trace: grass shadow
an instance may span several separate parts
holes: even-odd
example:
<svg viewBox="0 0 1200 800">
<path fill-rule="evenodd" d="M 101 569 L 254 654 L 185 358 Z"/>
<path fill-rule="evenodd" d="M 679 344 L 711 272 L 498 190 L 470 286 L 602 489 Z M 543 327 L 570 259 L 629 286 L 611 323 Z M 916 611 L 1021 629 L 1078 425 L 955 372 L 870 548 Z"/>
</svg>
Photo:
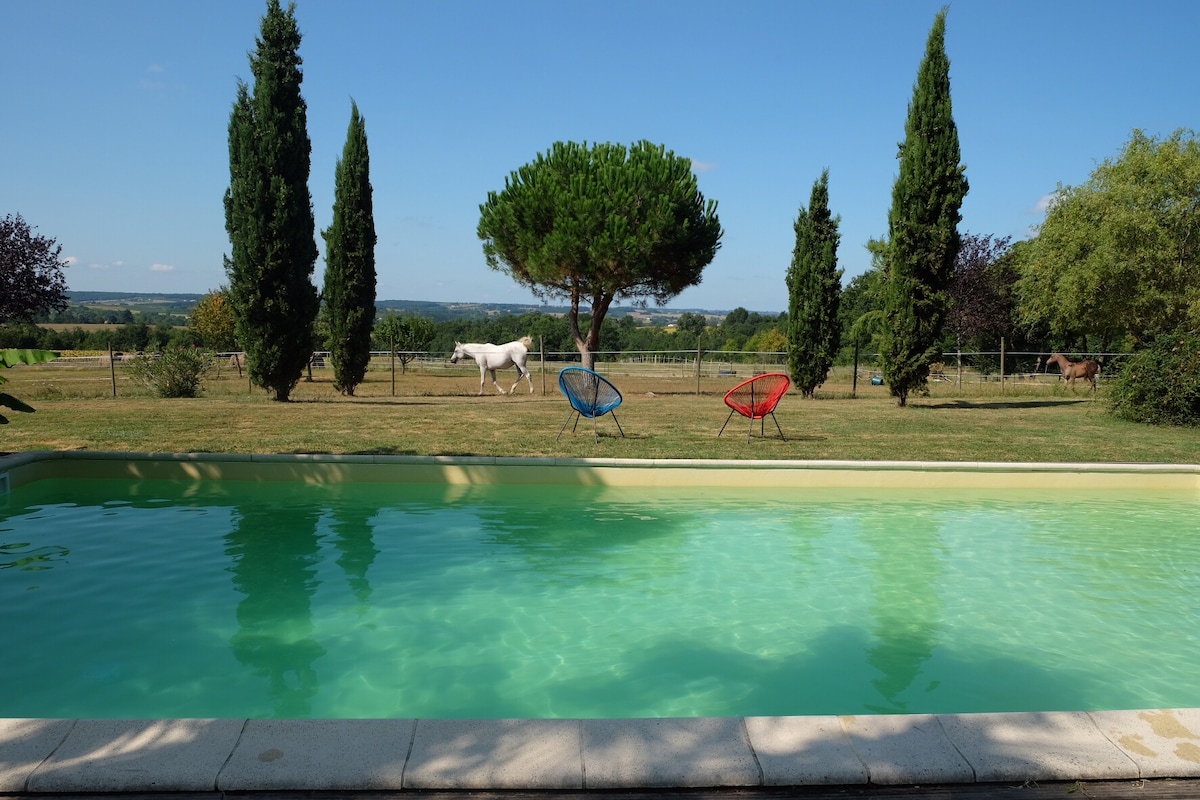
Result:
<svg viewBox="0 0 1200 800">
<path fill-rule="evenodd" d="M 935 410 L 959 410 L 982 409 L 1000 410 L 1013 409 L 1055 408 L 1094 402 L 1092 399 L 1078 399 L 1048 400 L 1021 400 L 977 402 L 965 400 L 956 400 L 945 402 L 925 405 L 917 404 L 911 407 Z"/>
</svg>

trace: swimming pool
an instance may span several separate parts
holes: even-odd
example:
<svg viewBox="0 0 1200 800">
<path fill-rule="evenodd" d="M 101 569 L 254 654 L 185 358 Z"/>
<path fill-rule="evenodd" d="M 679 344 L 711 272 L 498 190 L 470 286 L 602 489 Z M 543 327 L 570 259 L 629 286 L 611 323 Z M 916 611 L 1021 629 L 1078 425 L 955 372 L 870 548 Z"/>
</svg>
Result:
<svg viewBox="0 0 1200 800">
<path fill-rule="evenodd" d="M 0 682 L 21 689 L 7 694 L 0 717 L 685 717 L 1200 707 L 1189 671 L 1200 650 L 1190 630 L 1197 611 L 1197 550 L 1187 534 L 1198 506 L 1195 470 L 1022 467 L 877 465 L 874 469 L 798 464 L 646 464 L 423 459 L 127 457 L 34 460 L 10 472 L 11 489 L 0 505 L 0 590 L 7 639 L 39 642 L 28 657 L 0 664 Z"/>
</svg>

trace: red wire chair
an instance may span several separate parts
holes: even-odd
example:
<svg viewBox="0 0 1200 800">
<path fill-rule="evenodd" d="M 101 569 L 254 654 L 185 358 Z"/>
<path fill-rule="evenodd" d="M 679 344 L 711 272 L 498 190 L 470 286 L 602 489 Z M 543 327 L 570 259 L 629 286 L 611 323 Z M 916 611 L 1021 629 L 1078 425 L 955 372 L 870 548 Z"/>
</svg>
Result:
<svg viewBox="0 0 1200 800">
<path fill-rule="evenodd" d="M 733 414 L 738 413 L 750 420 L 747 441 L 749 442 L 752 435 L 754 419 L 760 420 L 760 435 L 765 436 L 765 418 L 769 415 L 775 423 L 781 439 L 786 440 L 773 411 L 790 387 L 790 378 L 783 372 L 771 372 L 755 376 L 736 385 L 725 394 L 724 403 L 732 409 L 718 435 L 722 434 Z"/>
</svg>

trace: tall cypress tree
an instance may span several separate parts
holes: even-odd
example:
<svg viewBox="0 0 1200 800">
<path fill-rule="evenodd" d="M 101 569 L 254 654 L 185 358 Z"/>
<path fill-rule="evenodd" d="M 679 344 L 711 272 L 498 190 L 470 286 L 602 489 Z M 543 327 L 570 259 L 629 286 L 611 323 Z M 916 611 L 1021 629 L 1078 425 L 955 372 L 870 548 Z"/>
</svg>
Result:
<svg viewBox="0 0 1200 800">
<path fill-rule="evenodd" d="M 899 149 L 900 167 L 890 211 L 884 295 L 883 375 L 898 406 L 905 406 L 909 392 L 925 387 L 930 364 L 935 358 L 949 304 L 948 290 L 959 245 L 958 226 L 962 202 L 968 190 L 951 104 L 949 64 L 944 47 L 946 9 L 942 9 L 935 18 L 908 111 L 904 140 Z"/>
<path fill-rule="evenodd" d="M 332 225 L 322 233 L 326 243 L 326 265 L 323 294 L 329 330 L 330 354 L 334 369 L 334 385 L 340 392 L 352 396 L 357 385 L 363 381 L 370 358 L 370 349 L 375 313 L 376 285 L 375 256 L 376 234 L 373 217 L 372 192 L 369 176 L 369 155 L 364 121 L 356 104 L 352 102 L 352 113 L 343 154 L 336 167 L 335 194 Z"/>
<path fill-rule="evenodd" d="M 840 239 L 838 228 L 841 218 L 832 216 L 828 203 L 828 168 L 813 185 L 808 209 L 801 207 L 794 226 L 796 241 L 792 261 L 786 277 L 789 294 L 789 307 L 787 337 L 789 371 L 792 381 L 805 397 L 812 397 L 816 388 L 824 382 L 832 365 L 840 339 L 839 312 L 842 270 L 837 268 L 837 250 Z"/>
<path fill-rule="evenodd" d="M 319 297 L 311 279 L 317 255 L 314 219 L 308 185 L 311 147 L 306 128 L 306 104 L 299 91 L 302 80 L 298 50 L 301 40 L 292 2 L 284 13 L 278 0 L 269 0 L 255 51 L 249 58 L 254 81 L 253 91 L 240 81 L 229 124 L 230 184 L 224 198 L 227 228 L 233 250 L 224 262 L 229 279 L 229 297 L 235 313 L 238 343 L 246 352 L 251 381 L 274 392 L 275 400 L 287 401 L 312 353 L 312 326 L 319 308 Z"/>
</svg>

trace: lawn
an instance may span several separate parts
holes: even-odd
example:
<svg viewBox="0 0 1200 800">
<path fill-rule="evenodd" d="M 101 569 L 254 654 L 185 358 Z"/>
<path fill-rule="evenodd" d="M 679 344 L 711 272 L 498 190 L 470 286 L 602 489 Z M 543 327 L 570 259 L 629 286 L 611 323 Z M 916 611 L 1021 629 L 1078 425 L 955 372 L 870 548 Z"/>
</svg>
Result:
<svg viewBox="0 0 1200 800">
<path fill-rule="evenodd" d="M 227 366 L 206 381 L 204 397 L 185 400 L 159 399 L 133 383 L 120 367 L 113 374 L 108 367 L 19 366 L 6 372 L 5 390 L 35 406 L 36 413 L 8 413 L 11 423 L 0 428 L 0 450 L 8 452 L 61 449 L 167 452 L 386 454 L 654 458 L 1192 463 L 1200 462 L 1200 428 L 1159 428 L 1121 421 L 1110 415 L 1103 391 L 1071 390 L 1052 377 L 1040 376 L 1040 382 L 967 380 L 960 389 L 953 381 L 932 383 L 928 397 L 911 397 L 907 408 L 897 408 L 886 389 L 861 378 L 853 397 L 849 370 L 838 370 L 812 400 L 790 392 L 776 413 L 787 439 L 782 442 L 768 419 L 765 438 L 754 425 L 754 437 L 747 443 L 747 420 L 735 415 L 722 437 L 717 435 L 728 414 L 721 395 L 742 377 L 710 375 L 697 380 L 690 368 L 639 370 L 637 365 L 602 364 L 598 367 L 621 389 L 625 402 L 615 411 L 626 434 L 622 439 L 610 415 L 599 419 L 600 440 L 595 442 L 589 419 L 557 436 L 570 411 L 556 384 L 557 364 L 534 372 L 535 394 L 523 384 L 515 395 L 477 394 L 479 383 L 477 368 L 436 365 L 396 375 L 394 395 L 390 370 L 373 368 L 355 397 L 340 396 L 333 388 L 330 369 L 315 369 L 313 381 L 301 380 L 290 403 L 277 403 Z M 517 375 L 510 369 L 498 377 L 507 390 Z"/>
</svg>

